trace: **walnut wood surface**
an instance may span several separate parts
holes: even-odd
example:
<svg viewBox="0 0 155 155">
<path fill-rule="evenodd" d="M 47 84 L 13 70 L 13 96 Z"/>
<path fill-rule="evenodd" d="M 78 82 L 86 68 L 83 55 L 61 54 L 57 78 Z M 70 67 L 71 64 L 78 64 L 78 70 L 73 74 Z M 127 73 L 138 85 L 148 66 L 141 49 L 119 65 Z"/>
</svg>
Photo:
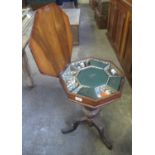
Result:
<svg viewBox="0 0 155 155">
<path fill-rule="evenodd" d="M 58 76 L 60 72 L 64 70 L 65 66 L 70 62 L 71 57 L 73 40 L 72 35 L 71 28 L 68 17 L 55 3 L 52 3 L 37 10 L 32 31 L 30 41 L 30 47 L 35 60 L 39 69 L 41 73 L 52 76 Z"/>
<path fill-rule="evenodd" d="M 109 14 L 108 17 L 108 37 L 110 41 L 116 52 L 116 54 L 123 68 L 130 83 L 131 85 L 132 81 L 132 5 L 132 1 L 130 0 L 110 0 Z"/>
</svg>

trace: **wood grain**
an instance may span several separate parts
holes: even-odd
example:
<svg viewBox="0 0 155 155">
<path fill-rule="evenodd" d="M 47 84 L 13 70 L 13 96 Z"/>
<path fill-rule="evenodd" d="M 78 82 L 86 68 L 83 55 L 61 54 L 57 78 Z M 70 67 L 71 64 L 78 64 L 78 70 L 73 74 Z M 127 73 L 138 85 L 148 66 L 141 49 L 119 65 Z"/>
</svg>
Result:
<svg viewBox="0 0 155 155">
<path fill-rule="evenodd" d="M 37 10 L 32 31 L 30 41 L 30 47 L 35 60 L 39 69 L 41 73 L 51 76 L 59 76 L 59 73 L 64 70 L 65 66 L 70 62 L 72 50 L 73 40 L 70 23 L 69 22 L 68 16 L 54 3 L 52 3 Z"/>
<path fill-rule="evenodd" d="M 110 41 L 116 52 L 116 54 L 121 64 L 130 83 L 131 85 L 132 81 L 132 1 L 130 0 L 110 0 L 109 14 L 108 17 L 108 30 L 107 34 Z"/>
</svg>

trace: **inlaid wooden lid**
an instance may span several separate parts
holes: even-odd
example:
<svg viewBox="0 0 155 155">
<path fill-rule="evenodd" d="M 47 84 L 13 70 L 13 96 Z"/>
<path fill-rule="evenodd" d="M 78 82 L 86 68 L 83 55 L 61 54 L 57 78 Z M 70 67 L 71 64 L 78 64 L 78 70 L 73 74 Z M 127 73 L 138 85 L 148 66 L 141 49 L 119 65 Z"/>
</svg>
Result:
<svg viewBox="0 0 155 155">
<path fill-rule="evenodd" d="M 73 40 L 72 35 L 71 28 L 68 17 L 55 3 L 52 3 L 37 10 L 35 17 L 34 24 L 32 30 L 30 41 L 30 47 L 34 58 L 41 73 L 51 76 L 59 76 L 59 73 L 64 70 L 65 66 L 70 62 L 71 57 Z"/>
</svg>

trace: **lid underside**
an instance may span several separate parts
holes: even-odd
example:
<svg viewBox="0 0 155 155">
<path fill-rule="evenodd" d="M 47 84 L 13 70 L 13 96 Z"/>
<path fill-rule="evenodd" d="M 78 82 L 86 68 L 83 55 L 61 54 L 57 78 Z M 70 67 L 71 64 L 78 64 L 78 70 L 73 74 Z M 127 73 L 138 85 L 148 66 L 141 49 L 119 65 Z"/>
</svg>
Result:
<svg viewBox="0 0 155 155">
<path fill-rule="evenodd" d="M 30 40 L 30 47 L 34 58 L 41 73 L 52 76 L 58 76 L 60 72 L 64 70 L 65 66 L 70 62 L 71 57 L 73 40 L 72 35 L 71 28 L 68 17 L 55 3 L 53 3 L 39 9 L 36 13 L 33 27 Z"/>
</svg>

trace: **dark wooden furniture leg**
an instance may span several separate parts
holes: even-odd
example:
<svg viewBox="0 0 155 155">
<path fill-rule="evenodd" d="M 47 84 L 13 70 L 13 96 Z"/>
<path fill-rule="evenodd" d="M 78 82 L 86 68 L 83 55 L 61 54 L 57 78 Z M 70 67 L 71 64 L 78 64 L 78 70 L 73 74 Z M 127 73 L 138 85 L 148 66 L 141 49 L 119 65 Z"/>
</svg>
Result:
<svg viewBox="0 0 155 155">
<path fill-rule="evenodd" d="M 107 148 L 111 150 L 112 149 L 112 145 L 107 139 L 104 134 L 104 127 L 100 121 L 95 118 L 95 117 L 97 114 L 97 112 L 94 116 L 94 112 L 91 116 L 89 112 L 89 116 L 88 114 L 86 117 L 81 118 L 81 119 L 74 122 L 73 122 L 71 126 L 67 128 L 61 130 L 62 133 L 65 134 L 72 132 L 77 129 L 80 124 L 86 124 L 92 127 L 95 127 L 97 130 L 100 136 L 102 141 L 105 145 Z M 91 109 L 91 114 L 93 112 Z"/>
<path fill-rule="evenodd" d="M 83 118 L 81 119 L 76 121 L 72 123 L 73 124 L 69 127 L 61 130 L 63 134 L 66 134 L 72 132 L 77 129 L 80 124 L 87 123 L 88 122 L 87 118 Z"/>
<path fill-rule="evenodd" d="M 92 122 L 92 126 L 96 128 L 99 134 L 102 141 L 105 145 L 107 148 L 111 150 L 112 149 L 112 145 L 105 136 L 104 131 L 104 127 L 102 126 L 97 125 L 93 120 Z"/>
</svg>

